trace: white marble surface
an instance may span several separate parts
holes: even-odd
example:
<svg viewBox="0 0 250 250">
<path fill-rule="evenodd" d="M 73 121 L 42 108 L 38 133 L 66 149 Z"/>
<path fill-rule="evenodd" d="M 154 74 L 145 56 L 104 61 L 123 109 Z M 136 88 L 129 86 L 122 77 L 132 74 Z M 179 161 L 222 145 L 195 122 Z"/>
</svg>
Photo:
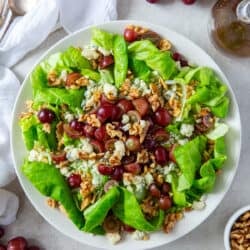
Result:
<svg viewBox="0 0 250 250">
<path fill-rule="evenodd" d="M 243 128 L 243 141 L 240 164 L 236 177 L 231 188 L 220 205 L 210 217 L 201 225 L 191 233 L 175 242 L 156 249 L 161 250 L 165 249 L 174 250 L 178 250 L 182 249 L 187 250 L 219 250 L 224 249 L 223 242 L 223 232 L 225 224 L 230 215 L 237 209 L 242 206 L 250 203 L 250 187 L 249 183 L 250 173 L 250 168 L 249 164 L 250 160 L 250 135 L 249 131 L 250 117 L 250 106 L 249 102 L 250 90 L 250 79 L 249 75 L 250 67 L 250 59 L 229 58 L 223 55 L 212 46 L 207 31 L 210 9 L 212 5 L 215 1 L 209 0 L 197 0 L 197 4 L 190 6 L 186 6 L 182 4 L 181 0 L 160 0 L 160 4 L 150 5 L 144 0 L 118 0 L 118 9 L 119 19 L 134 19 L 147 21 L 166 26 L 188 37 L 210 54 L 219 65 L 228 78 L 236 95 L 240 109 Z M 8 227 L 6 237 L 9 238 L 15 235 L 23 235 L 32 241 L 37 243 L 45 250 L 68 250 L 66 249 L 78 250 L 82 249 L 89 250 L 94 250 L 94 248 L 81 244 L 63 235 L 50 226 L 34 209 L 25 196 L 17 180 L 11 184 L 6 188 L 13 191 L 19 195 L 21 202 L 21 206 L 18 215 L 17 221 Z M 51 35 L 39 48 L 29 54 L 20 62 L 13 69 L 21 81 L 40 55 L 57 41 L 67 34 L 62 30 L 59 30 Z"/>
</svg>

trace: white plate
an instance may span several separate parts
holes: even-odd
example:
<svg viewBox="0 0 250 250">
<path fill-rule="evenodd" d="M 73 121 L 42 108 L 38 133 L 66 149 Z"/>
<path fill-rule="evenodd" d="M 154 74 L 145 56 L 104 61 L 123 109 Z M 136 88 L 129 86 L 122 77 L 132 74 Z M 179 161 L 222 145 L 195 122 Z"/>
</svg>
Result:
<svg viewBox="0 0 250 250">
<path fill-rule="evenodd" d="M 185 218 L 177 224 L 173 232 L 167 235 L 160 232 L 152 234 L 149 241 L 135 241 L 128 237 L 116 246 L 112 246 L 105 237 L 95 236 L 81 232 L 73 225 L 69 219 L 59 212 L 48 207 L 45 203 L 45 199 L 28 181 L 22 174 L 20 170 L 24 158 L 27 154 L 22 138 L 20 129 L 18 125 L 18 116 L 24 108 L 25 100 L 31 99 L 31 87 L 28 73 L 23 83 L 16 101 L 14 108 L 12 120 L 11 143 L 16 172 L 20 182 L 26 194 L 39 213 L 53 226 L 66 235 L 80 242 L 101 248 L 116 249 L 145 249 L 154 247 L 169 243 L 183 236 L 191 231 L 199 225 L 212 213 L 222 200 L 231 184 L 236 171 L 240 155 L 241 141 L 241 128 L 240 117 L 237 103 L 235 97 L 227 79 L 218 66 L 209 55 L 191 41 L 179 34 L 164 27 L 138 21 L 117 21 L 99 25 L 98 27 L 109 31 L 122 34 L 125 26 L 129 24 L 135 24 L 150 28 L 171 41 L 177 50 L 184 55 L 190 61 L 199 65 L 208 66 L 214 69 L 228 86 L 231 103 L 230 113 L 226 121 L 230 128 L 226 140 L 228 147 L 228 159 L 224 167 L 223 172 L 217 179 L 216 186 L 211 194 L 208 195 L 206 208 L 202 211 L 195 211 L 185 214 Z M 38 63 L 53 53 L 64 50 L 71 45 L 78 46 L 89 44 L 91 35 L 91 26 L 73 34 L 65 38 L 57 43 L 40 58 L 37 63 Z"/>
</svg>

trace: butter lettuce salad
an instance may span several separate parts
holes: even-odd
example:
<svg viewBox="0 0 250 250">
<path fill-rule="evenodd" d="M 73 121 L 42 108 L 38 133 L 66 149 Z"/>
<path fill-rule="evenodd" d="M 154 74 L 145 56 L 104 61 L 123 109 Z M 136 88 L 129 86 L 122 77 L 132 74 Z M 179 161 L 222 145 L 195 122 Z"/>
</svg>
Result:
<svg viewBox="0 0 250 250">
<path fill-rule="evenodd" d="M 151 232 L 161 230 L 168 234 L 173 230 L 177 222 L 185 216 L 185 211 L 205 208 L 205 196 L 213 191 L 217 175 L 223 171 L 223 165 L 227 158 L 224 138 L 229 129 L 224 120 L 228 113 L 230 101 L 227 95 L 227 87 L 220 79 L 213 70 L 207 67 L 192 65 L 179 53 L 174 48 L 170 41 L 147 28 L 132 25 L 125 28 L 123 35 L 117 34 L 94 28 L 90 44 L 79 47 L 71 46 L 64 51 L 53 54 L 36 66 L 30 77 L 34 97 L 26 102 L 26 110 L 20 114 L 19 123 L 28 153 L 21 168 L 24 175 L 40 193 L 47 197 L 48 209 L 57 209 L 66 215 L 79 230 L 96 235 L 106 235 L 113 244 L 119 242 L 127 232 L 134 240 L 148 240 Z"/>
</svg>

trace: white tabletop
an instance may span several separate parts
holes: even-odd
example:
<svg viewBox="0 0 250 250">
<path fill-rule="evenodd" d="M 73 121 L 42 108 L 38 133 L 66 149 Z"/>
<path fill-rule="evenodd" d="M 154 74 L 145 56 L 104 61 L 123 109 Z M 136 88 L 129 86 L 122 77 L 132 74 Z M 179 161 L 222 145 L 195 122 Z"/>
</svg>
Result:
<svg viewBox="0 0 250 250">
<path fill-rule="evenodd" d="M 179 240 L 168 245 L 156 249 L 181 250 L 179 249 L 190 250 L 217 250 L 224 249 L 223 242 L 223 232 L 225 224 L 230 215 L 237 209 L 242 206 L 250 203 L 250 187 L 249 183 L 250 173 L 250 135 L 249 131 L 250 123 L 250 79 L 249 75 L 250 69 L 250 59 L 228 58 L 215 49 L 210 42 L 208 34 L 208 25 L 209 15 L 211 7 L 215 1 L 211 0 L 197 0 L 196 4 L 189 6 L 184 5 L 181 0 L 160 0 L 158 4 L 149 4 L 144 0 L 118 0 L 118 19 L 127 19 L 142 20 L 163 25 L 180 33 L 191 39 L 211 55 L 224 72 L 229 80 L 236 95 L 240 109 L 243 128 L 243 141 L 240 164 L 236 177 L 231 188 L 220 205 L 210 217 L 205 222 L 192 232 Z M 81 244 L 63 235 L 50 226 L 35 210 L 25 196 L 17 180 L 11 184 L 6 188 L 13 191 L 19 195 L 21 201 L 21 205 L 16 222 L 6 228 L 7 232 L 6 238 L 10 238 L 11 236 L 22 235 L 28 238 L 32 242 L 36 243 L 46 250 L 81 250 L 79 249 L 91 250 L 96 249 L 91 247 Z M 19 63 L 13 69 L 21 82 L 39 56 L 57 41 L 67 35 L 63 30 L 58 30 L 49 36 L 47 40 L 38 48 L 29 54 Z"/>
</svg>

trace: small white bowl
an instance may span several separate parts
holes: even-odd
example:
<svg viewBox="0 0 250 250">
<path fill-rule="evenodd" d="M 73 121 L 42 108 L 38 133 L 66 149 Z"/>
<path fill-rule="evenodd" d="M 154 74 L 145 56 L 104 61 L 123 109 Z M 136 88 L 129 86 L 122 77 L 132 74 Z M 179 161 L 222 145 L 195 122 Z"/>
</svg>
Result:
<svg viewBox="0 0 250 250">
<path fill-rule="evenodd" d="M 234 213 L 229 219 L 226 225 L 224 232 L 224 245 L 226 250 L 231 250 L 230 243 L 230 235 L 231 229 L 236 220 L 242 215 L 246 212 L 250 210 L 250 205 L 248 205 L 241 208 L 234 212 Z"/>
</svg>

